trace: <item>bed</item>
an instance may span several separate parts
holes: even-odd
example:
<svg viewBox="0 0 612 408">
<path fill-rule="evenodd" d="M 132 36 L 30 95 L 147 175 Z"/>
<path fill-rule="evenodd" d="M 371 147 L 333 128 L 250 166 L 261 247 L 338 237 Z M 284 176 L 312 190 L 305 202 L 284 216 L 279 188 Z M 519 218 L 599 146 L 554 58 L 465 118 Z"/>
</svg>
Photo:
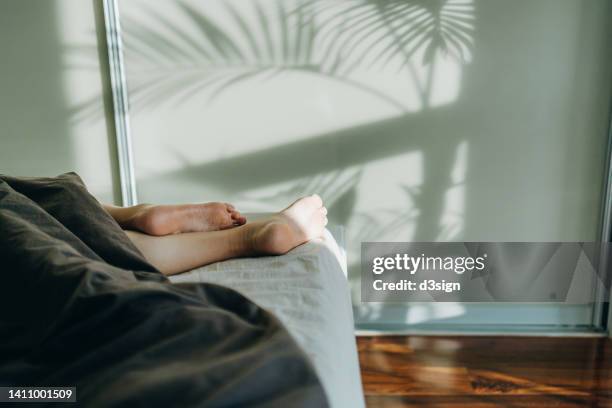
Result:
<svg viewBox="0 0 612 408">
<path fill-rule="evenodd" d="M 337 241 L 342 242 L 342 228 L 330 227 L 322 238 L 305 244 L 282 256 L 232 260 L 213 264 L 171 277 L 171 282 L 203 282 L 219 284 L 236 290 L 271 312 L 281 321 L 312 361 L 332 407 L 364 407 L 364 402 L 353 325 L 352 307 L 346 276 L 346 255 Z M 246 217 L 252 220 L 260 215 Z"/>
<path fill-rule="evenodd" d="M 75 387 L 78 404 L 89 407 L 160 406 L 203 407 L 255 406 L 278 407 L 358 407 L 363 405 L 344 262 L 340 251 L 331 235 L 295 249 L 284 257 L 235 260 L 208 266 L 179 276 L 170 281 L 146 261 L 119 226 L 86 189 L 78 175 L 71 173 L 51 178 L 23 178 L 0 175 L 0 256 L 2 260 L 0 301 L 0 387 Z"/>
</svg>

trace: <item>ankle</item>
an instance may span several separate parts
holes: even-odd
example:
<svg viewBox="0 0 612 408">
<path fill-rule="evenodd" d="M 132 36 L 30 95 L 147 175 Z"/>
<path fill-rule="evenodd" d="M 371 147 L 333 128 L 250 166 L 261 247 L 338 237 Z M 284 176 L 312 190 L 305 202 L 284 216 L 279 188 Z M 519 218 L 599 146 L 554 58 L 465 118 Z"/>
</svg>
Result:
<svg viewBox="0 0 612 408">
<path fill-rule="evenodd" d="M 256 233 L 256 228 L 254 224 L 246 224 L 226 231 L 232 236 L 229 240 L 230 249 L 235 257 L 244 257 L 257 255 L 256 245 L 254 237 Z"/>
<path fill-rule="evenodd" d="M 251 238 L 252 249 L 256 255 L 281 255 L 286 253 L 294 247 L 293 242 L 294 235 L 286 222 L 280 221 L 277 219 L 271 219 L 266 222 L 261 224 L 255 228 L 254 233 Z"/>
</svg>

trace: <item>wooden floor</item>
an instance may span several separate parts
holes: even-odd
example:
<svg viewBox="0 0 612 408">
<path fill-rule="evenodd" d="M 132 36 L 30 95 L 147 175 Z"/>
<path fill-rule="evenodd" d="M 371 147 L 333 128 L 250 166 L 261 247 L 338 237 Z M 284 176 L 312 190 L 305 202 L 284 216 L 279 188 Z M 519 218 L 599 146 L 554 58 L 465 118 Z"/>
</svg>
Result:
<svg viewBox="0 0 612 408">
<path fill-rule="evenodd" d="M 362 378 L 368 407 L 596 407 L 612 407 L 612 340 L 593 338 L 471 337 L 399 337 L 359 337 L 358 341 Z"/>
</svg>

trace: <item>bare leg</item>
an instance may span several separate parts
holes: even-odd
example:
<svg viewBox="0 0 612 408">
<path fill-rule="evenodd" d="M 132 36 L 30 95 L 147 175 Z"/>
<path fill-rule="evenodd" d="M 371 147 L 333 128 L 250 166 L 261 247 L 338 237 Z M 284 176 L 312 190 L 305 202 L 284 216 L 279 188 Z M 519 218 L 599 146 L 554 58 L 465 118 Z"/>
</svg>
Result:
<svg viewBox="0 0 612 408">
<path fill-rule="evenodd" d="M 327 221 L 327 211 L 319 197 L 315 195 L 300 199 L 284 210 L 268 218 L 230 229 L 220 231 L 185 233 L 157 237 L 130 231 L 125 232 L 148 260 L 164 274 L 170 275 L 186 271 L 206 264 L 239 257 L 263 255 L 280 255 L 309 240 L 321 236 Z"/>
</svg>

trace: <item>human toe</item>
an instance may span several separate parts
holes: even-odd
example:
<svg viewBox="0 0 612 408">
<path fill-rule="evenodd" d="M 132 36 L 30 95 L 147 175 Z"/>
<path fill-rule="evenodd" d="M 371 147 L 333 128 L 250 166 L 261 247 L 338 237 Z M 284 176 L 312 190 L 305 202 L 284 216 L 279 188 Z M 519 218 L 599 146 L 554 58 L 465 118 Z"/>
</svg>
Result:
<svg viewBox="0 0 612 408">
<path fill-rule="evenodd" d="M 233 223 L 236 224 L 241 225 L 245 223 L 246 223 L 246 217 L 245 217 L 240 213 L 238 211 L 235 211 L 231 212 L 231 218 Z"/>
<path fill-rule="evenodd" d="M 323 206 L 323 201 L 321 197 L 317 194 L 314 194 L 309 197 L 312 201 L 314 205 L 318 208 Z"/>
</svg>

